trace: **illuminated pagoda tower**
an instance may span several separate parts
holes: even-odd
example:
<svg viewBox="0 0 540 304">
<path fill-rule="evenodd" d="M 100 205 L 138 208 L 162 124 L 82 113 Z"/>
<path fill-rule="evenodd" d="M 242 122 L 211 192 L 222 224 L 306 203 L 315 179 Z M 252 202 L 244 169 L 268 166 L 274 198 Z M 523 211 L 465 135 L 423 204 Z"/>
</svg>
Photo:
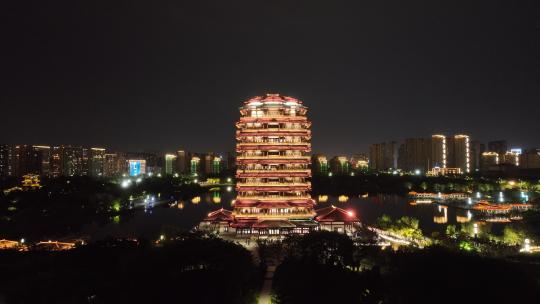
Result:
<svg viewBox="0 0 540 304">
<path fill-rule="evenodd" d="M 271 234 L 305 233 L 318 225 L 312 220 L 315 216 L 314 207 L 315 201 L 310 197 L 311 184 L 309 180 L 311 176 L 310 164 L 311 138 L 310 123 L 306 116 L 307 108 L 297 99 L 276 94 L 267 94 L 266 96 L 249 99 L 240 109 L 241 116 L 236 125 L 237 150 L 237 198 L 234 204 L 232 227 L 236 228 L 236 234 Z"/>
</svg>

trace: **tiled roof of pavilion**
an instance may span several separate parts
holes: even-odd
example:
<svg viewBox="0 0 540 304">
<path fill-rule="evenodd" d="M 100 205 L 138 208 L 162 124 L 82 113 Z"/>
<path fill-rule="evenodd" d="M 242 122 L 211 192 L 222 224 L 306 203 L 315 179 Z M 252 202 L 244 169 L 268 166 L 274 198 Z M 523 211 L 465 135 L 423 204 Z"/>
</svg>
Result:
<svg viewBox="0 0 540 304">
<path fill-rule="evenodd" d="M 330 206 L 328 207 L 316 210 L 316 215 L 315 220 L 319 222 L 359 222 L 358 218 L 355 216 L 354 212 L 345 210 L 334 206 Z"/>
<path fill-rule="evenodd" d="M 293 228 L 297 226 L 295 225 L 289 221 L 285 220 L 264 220 L 253 224 L 252 228 Z"/>
<path fill-rule="evenodd" d="M 228 210 L 222 208 L 215 211 L 211 212 L 210 212 L 204 220 L 205 221 L 231 221 L 232 219 L 232 212 Z"/>
<path fill-rule="evenodd" d="M 264 96 L 256 96 L 251 98 L 244 102 L 246 105 L 255 102 L 259 102 L 263 103 L 268 102 L 291 102 L 299 104 L 297 105 L 302 105 L 302 101 L 299 100 L 295 98 L 287 96 L 284 96 L 280 94 L 275 94 L 269 93 Z"/>
</svg>

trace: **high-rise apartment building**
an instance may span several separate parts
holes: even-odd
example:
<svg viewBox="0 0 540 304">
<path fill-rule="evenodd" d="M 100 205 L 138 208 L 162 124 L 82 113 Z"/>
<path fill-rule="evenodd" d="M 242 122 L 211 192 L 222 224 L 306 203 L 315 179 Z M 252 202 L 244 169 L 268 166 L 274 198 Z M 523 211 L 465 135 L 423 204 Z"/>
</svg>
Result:
<svg viewBox="0 0 540 304">
<path fill-rule="evenodd" d="M 176 163 L 177 159 L 177 155 L 173 154 L 165 154 L 164 162 L 165 160 L 164 169 L 164 174 L 171 175 L 177 172 L 177 167 Z"/>
<path fill-rule="evenodd" d="M 39 169 L 37 174 L 41 176 L 50 176 L 50 164 L 51 152 L 51 148 L 50 146 L 40 145 L 34 145 L 33 148 L 36 157 L 38 162 Z"/>
<path fill-rule="evenodd" d="M 432 166 L 433 162 L 431 158 L 431 138 L 408 138 L 400 147 L 399 151 L 398 160 L 398 168 L 399 168 L 405 171 L 414 172 L 417 170 L 420 170 L 420 172 L 427 172 Z"/>
<path fill-rule="evenodd" d="M 439 172 L 447 173 L 452 172 L 470 173 L 474 168 L 473 160 L 471 156 L 471 143 L 469 135 L 459 134 L 451 137 L 441 134 L 436 134 L 428 138 L 409 138 L 399 147 L 398 167 L 404 171 L 415 172 L 427 172 L 435 169 Z M 448 168 L 453 170 L 439 170 Z"/>
<path fill-rule="evenodd" d="M 529 149 L 529 150 L 522 151 L 524 152 L 520 155 L 520 166 L 525 169 L 540 169 L 540 149 Z"/>
<path fill-rule="evenodd" d="M 471 173 L 471 164 L 470 143 L 470 139 L 468 135 L 458 134 L 453 137 L 447 138 L 448 146 L 448 153 L 447 160 L 448 162 L 447 167 L 452 168 L 460 168 L 461 172 L 466 174 Z"/>
<path fill-rule="evenodd" d="M 311 158 L 311 162 L 312 172 L 313 175 L 327 175 L 330 171 L 329 161 L 325 155 L 318 154 L 314 154 Z"/>
<path fill-rule="evenodd" d="M 393 142 L 389 142 L 373 144 L 370 147 L 370 153 L 369 162 L 371 170 L 385 171 L 397 167 L 397 158 L 396 143 L 392 141 Z"/>
<path fill-rule="evenodd" d="M 205 165 L 205 173 L 208 175 L 216 175 L 221 173 L 223 169 L 223 159 L 221 156 L 217 155 L 207 155 Z"/>
<path fill-rule="evenodd" d="M 181 174 L 186 174 L 190 172 L 190 164 L 191 158 L 188 152 L 183 150 L 178 150 L 177 152 L 176 167 L 177 165 L 176 171 Z"/>
<path fill-rule="evenodd" d="M 60 156 L 61 166 L 61 175 L 66 176 L 80 176 L 85 173 L 83 157 L 83 148 L 79 146 L 70 146 L 66 145 L 60 147 L 61 152 Z"/>
<path fill-rule="evenodd" d="M 520 166 L 520 155 L 522 154 L 521 149 L 516 150 L 506 151 L 503 155 L 501 160 L 503 164 L 516 166 Z"/>
<path fill-rule="evenodd" d="M 448 153 L 447 146 L 447 139 L 445 135 L 437 134 L 436 135 L 432 135 L 431 140 L 431 160 L 430 169 L 435 167 L 446 168 L 447 166 L 447 157 Z"/>
<path fill-rule="evenodd" d="M 104 164 L 103 166 L 104 176 L 109 177 L 115 177 L 120 175 L 124 173 L 124 172 L 121 168 L 119 162 L 119 158 L 117 153 L 106 153 L 104 156 Z"/>
<path fill-rule="evenodd" d="M 128 162 L 128 170 L 129 176 L 136 176 L 143 175 L 147 173 L 147 161 L 143 159 L 129 159 Z"/>
<path fill-rule="evenodd" d="M 199 175 L 201 172 L 201 158 L 198 156 L 192 156 L 190 162 L 190 169 L 189 173 L 193 175 Z"/>
<path fill-rule="evenodd" d="M 351 171 L 351 165 L 347 157 L 345 156 L 336 156 L 331 159 L 330 164 L 331 172 L 334 174 L 338 175 L 342 175 L 349 174 Z"/>
<path fill-rule="evenodd" d="M 482 142 L 476 140 L 472 140 L 471 143 L 470 156 L 471 154 L 471 172 L 474 172 L 479 170 L 481 166 L 481 157 L 483 152 L 485 152 L 485 145 L 481 143 Z"/>
<path fill-rule="evenodd" d="M 481 158 L 481 165 L 480 170 L 485 171 L 491 169 L 489 168 L 500 164 L 500 157 L 498 153 L 493 151 L 487 151 L 482 153 Z"/>
<path fill-rule="evenodd" d="M 43 159 L 42 154 L 40 150 L 36 149 L 31 145 L 14 145 L 14 153 L 12 159 L 14 176 L 22 176 L 27 174 L 31 174 L 38 175 L 42 173 L 42 165 Z"/>
<path fill-rule="evenodd" d="M 50 166 L 49 175 L 52 177 L 58 177 L 62 175 L 62 147 L 58 146 L 53 146 L 50 151 Z"/>
<path fill-rule="evenodd" d="M 9 145 L 0 145 L 0 177 L 10 177 L 15 175 L 15 172 L 13 170 L 13 163 L 14 151 L 13 146 Z"/>
<path fill-rule="evenodd" d="M 89 175 L 93 177 L 97 177 L 104 176 L 105 174 L 105 165 L 106 149 L 102 148 L 96 148 L 94 147 L 89 149 L 88 167 Z"/>
</svg>

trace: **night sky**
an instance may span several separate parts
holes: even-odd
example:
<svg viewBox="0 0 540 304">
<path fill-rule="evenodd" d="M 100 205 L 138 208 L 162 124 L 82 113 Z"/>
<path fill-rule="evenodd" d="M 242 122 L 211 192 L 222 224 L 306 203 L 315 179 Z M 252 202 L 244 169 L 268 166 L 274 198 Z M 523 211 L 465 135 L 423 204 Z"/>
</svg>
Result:
<svg viewBox="0 0 540 304">
<path fill-rule="evenodd" d="M 506 138 L 512 146 L 540 147 L 540 1 L 434 1 L 396 1 L 282 0 L 157 1 L 68 0 L 64 1 L 9 1 L 1 5 L 1 44 L 0 143 L 70 143 L 136 151 L 143 150 L 170 151 L 181 148 L 193 151 L 226 151 L 234 148 L 234 122 L 239 118 L 238 107 L 250 96 L 276 92 L 300 98 L 310 109 L 309 115 L 313 123 L 313 151 L 332 155 L 365 152 L 373 142 L 425 136 L 438 132 L 449 134 L 462 132 L 482 141 Z"/>
</svg>

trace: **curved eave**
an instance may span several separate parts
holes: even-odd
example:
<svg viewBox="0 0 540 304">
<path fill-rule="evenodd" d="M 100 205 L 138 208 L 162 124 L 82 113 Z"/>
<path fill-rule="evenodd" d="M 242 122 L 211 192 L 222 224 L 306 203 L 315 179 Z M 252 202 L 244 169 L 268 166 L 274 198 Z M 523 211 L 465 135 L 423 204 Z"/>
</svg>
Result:
<svg viewBox="0 0 540 304">
<path fill-rule="evenodd" d="M 307 130 L 303 131 L 273 131 L 261 129 L 261 130 L 250 132 L 245 132 L 239 131 L 236 133 L 237 139 L 240 139 L 244 137 L 249 137 L 270 136 L 296 136 L 309 137 L 311 136 L 311 132 Z"/>
<path fill-rule="evenodd" d="M 296 191 L 308 191 L 312 188 L 309 186 L 238 186 L 237 184 L 236 189 L 238 192 L 257 191 L 261 192 L 266 191 L 270 192 L 275 191 L 283 192 Z"/>
<path fill-rule="evenodd" d="M 307 117 L 303 116 L 294 116 L 272 117 L 255 117 L 243 116 L 245 117 L 241 117 L 238 123 L 258 123 L 279 122 L 305 122 L 310 125 L 312 123 L 307 121 Z"/>
<path fill-rule="evenodd" d="M 262 177 L 311 177 L 311 173 L 309 172 L 284 172 L 262 171 L 256 173 L 252 172 L 248 173 L 237 173 L 236 176 L 238 178 Z"/>
<path fill-rule="evenodd" d="M 265 201 L 257 200 L 248 200 L 244 199 L 242 200 L 236 200 L 234 206 L 235 208 L 244 207 L 257 207 L 261 204 L 277 204 L 286 203 L 291 207 L 312 207 L 315 205 L 314 200 L 310 199 L 306 200 L 263 200 Z"/>
<path fill-rule="evenodd" d="M 266 165 L 275 164 L 277 165 L 282 164 L 310 164 L 310 160 L 306 159 L 237 159 L 237 162 L 236 160 L 237 165 L 248 164 L 263 164 L 261 165 L 268 164 Z"/>
<path fill-rule="evenodd" d="M 262 151 L 283 150 L 289 150 L 296 151 L 309 152 L 311 151 L 311 147 L 307 145 L 248 145 L 244 146 L 237 146 L 236 150 L 237 152 L 248 151 L 257 150 Z"/>
</svg>

